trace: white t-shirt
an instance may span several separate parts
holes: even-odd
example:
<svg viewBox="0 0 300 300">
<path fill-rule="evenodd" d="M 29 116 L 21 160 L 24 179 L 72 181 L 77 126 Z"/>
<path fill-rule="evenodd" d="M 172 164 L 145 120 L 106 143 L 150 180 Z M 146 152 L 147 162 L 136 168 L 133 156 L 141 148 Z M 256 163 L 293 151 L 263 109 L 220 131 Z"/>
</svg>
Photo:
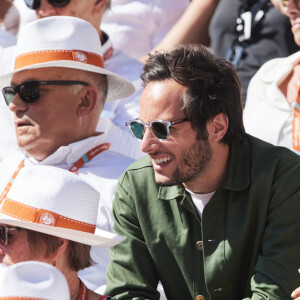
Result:
<svg viewBox="0 0 300 300">
<path fill-rule="evenodd" d="M 209 202 L 213 195 L 214 195 L 215 191 L 207 194 L 202 194 L 194 193 L 186 189 L 190 194 L 193 201 L 196 207 L 198 213 L 201 218 L 204 208 L 208 202 Z"/>
</svg>

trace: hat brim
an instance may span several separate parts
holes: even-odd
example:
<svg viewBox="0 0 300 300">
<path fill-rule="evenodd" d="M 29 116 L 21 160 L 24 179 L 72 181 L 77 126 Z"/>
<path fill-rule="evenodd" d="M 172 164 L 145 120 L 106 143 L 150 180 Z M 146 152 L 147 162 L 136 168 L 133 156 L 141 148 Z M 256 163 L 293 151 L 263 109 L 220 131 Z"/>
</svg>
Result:
<svg viewBox="0 0 300 300">
<path fill-rule="evenodd" d="M 17 220 L 11 217 L 4 214 L 0 213 L 0 223 L 23 228 L 47 234 L 61 238 L 69 240 L 88 245 L 106 248 L 112 247 L 120 243 L 124 238 L 113 233 L 101 230 L 96 228 L 95 234 L 64 228 L 59 227 L 49 226 L 42 224 Z"/>
<path fill-rule="evenodd" d="M 57 61 L 53 61 L 42 63 L 32 65 L 18 69 L 4 75 L 0 76 L 0 87 L 2 91 L 2 88 L 10 85 L 10 82 L 13 75 L 19 72 L 27 70 L 34 69 L 52 67 L 58 67 L 75 69 L 80 70 L 87 71 L 100 74 L 107 75 L 108 81 L 108 92 L 106 102 L 110 102 L 111 101 L 128 97 L 133 93 L 135 89 L 132 83 L 120 76 L 103 68 L 88 64 L 83 64 L 85 63 L 74 61 L 61 60 Z"/>
</svg>

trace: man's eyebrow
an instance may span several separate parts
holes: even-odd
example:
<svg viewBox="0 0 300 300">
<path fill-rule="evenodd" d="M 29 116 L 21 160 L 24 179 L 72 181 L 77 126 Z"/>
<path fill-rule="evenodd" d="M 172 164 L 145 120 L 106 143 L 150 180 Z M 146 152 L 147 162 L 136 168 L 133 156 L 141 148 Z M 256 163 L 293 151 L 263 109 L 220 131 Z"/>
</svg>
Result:
<svg viewBox="0 0 300 300">
<path fill-rule="evenodd" d="M 42 81 L 44 80 L 39 80 L 34 78 L 30 78 L 28 79 L 23 81 L 18 84 L 16 83 L 12 80 L 10 83 L 12 85 L 17 86 L 26 82 L 37 81 Z"/>
</svg>

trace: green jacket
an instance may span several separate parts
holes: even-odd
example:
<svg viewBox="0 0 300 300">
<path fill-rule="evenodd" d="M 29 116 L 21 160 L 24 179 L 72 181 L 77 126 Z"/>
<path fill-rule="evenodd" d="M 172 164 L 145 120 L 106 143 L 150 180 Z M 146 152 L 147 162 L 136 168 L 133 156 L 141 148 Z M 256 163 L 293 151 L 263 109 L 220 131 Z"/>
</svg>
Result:
<svg viewBox="0 0 300 300">
<path fill-rule="evenodd" d="M 290 295 L 293 290 L 300 285 L 300 276 L 297 271 L 300 266 L 300 158 L 288 149 L 271 145 L 247 135 L 242 143 L 233 143 L 230 148 L 229 166 L 227 178 L 204 209 L 202 219 L 199 217 L 189 194 L 182 185 L 166 187 L 155 185 L 153 169 L 148 158 L 141 159 L 130 166 L 120 178 L 113 206 L 113 211 L 115 222 L 114 229 L 116 233 L 125 236 L 125 241 L 110 250 L 110 262 L 107 273 L 107 293 L 119 299 L 160 299 L 156 289 L 158 281 L 162 282 L 167 298 L 173 300 L 181 300 L 196 299 L 197 295 L 203 295 L 208 299 L 236 300 L 247 299 L 291 299 Z M 203 249 L 199 242 L 203 240 Z"/>
</svg>

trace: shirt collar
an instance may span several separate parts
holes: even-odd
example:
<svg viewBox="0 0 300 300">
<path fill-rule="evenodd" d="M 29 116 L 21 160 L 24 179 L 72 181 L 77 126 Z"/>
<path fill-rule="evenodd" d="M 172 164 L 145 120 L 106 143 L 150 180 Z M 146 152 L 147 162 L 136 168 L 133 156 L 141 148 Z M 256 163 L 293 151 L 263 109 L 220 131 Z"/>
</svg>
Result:
<svg viewBox="0 0 300 300">
<path fill-rule="evenodd" d="M 300 60 L 300 50 L 292 55 L 288 56 L 289 57 L 275 59 L 269 63 L 270 67 L 266 69 L 262 75 L 261 76 L 262 81 L 266 83 L 271 83 L 275 81 L 279 85 L 290 73 L 296 64 L 298 64 Z M 270 63 L 273 62 L 272 64 Z"/>
<path fill-rule="evenodd" d="M 104 133 L 102 134 L 72 143 L 66 146 L 62 146 L 59 148 L 52 154 L 41 161 L 37 161 L 34 157 L 28 157 L 28 159 L 31 163 L 45 165 L 58 165 L 64 163 L 70 165 L 74 163 L 79 159 L 92 148 L 102 143 L 106 142 L 106 137 Z"/>
</svg>

